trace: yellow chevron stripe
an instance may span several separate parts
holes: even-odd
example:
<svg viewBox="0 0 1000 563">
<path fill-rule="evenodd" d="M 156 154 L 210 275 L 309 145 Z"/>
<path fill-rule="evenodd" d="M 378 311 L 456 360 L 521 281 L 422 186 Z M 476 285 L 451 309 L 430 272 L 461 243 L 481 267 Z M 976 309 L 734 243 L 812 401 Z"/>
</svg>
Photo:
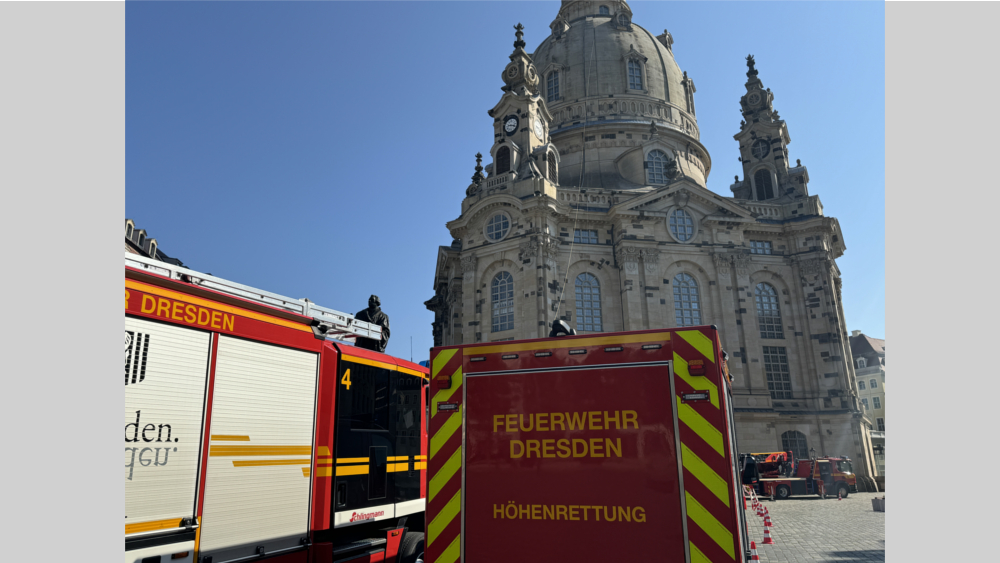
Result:
<svg viewBox="0 0 1000 563">
<path fill-rule="evenodd" d="M 682 443 L 682 460 L 683 466 L 728 507 L 730 506 L 728 485 L 726 481 L 691 450 L 686 445 Z"/>
<path fill-rule="evenodd" d="M 723 525 L 688 492 L 685 492 L 687 513 L 688 517 L 708 535 L 729 555 L 731 559 L 735 560 L 735 557 L 732 533 Z"/>
<path fill-rule="evenodd" d="M 721 432 L 717 429 L 689 405 L 681 402 L 681 398 L 677 396 L 678 415 L 679 419 L 683 422 L 697 434 L 707 443 L 721 455 L 724 456 L 723 438 Z"/>
<path fill-rule="evenodd" d="M 433 519 L 427 528 L 427 537 L 426 545 L 430 546 L 433 542 L 454 518 L 458 515 L 461 504 L 461 491 L 457 491 L 452 498 Z"/>
<path fill-rule="evenodd" d="M 674 373 L 689 385 L 695 390 L 709 390 L 711 404 L 719 409 L 719 396 L 717 386 L 709 381 L 708 377 L 694 376 L 689 375 L 688 362 L 675 352 L 673 353 L 674 366 Z"/>
<path fill-rule="evenodd" d="M 712 563 L 710 559 L 696 547 L 694 543 L 689 541 L 690 559 L 691 563 Z"/>
<path fill-rule="evenodd" d="M 432 403 L 432 417 L 436 415 L 438 410 L 438 403 L 448 401 L 457 390 L 462 382 L 462 369 L 460 365 L 454 374 L 452 374 L 450 380 L 450 388 L 440 390 L 433 396 Z"/>
<path fill-rule="evenodd" d="M 453 563 L 458 560 L 460 553 L 461 535 L 458 535 L 444 551 L 438 559 L 438 563 Z"/>
<path fill-rule="evenodd" d="M 458 349 L 446 349 L 448 350 L 443 350 L 434 358 L 432 365 L 432 371 L 431 376 L 434 377 L 438 376 L 440 372 L 454 356 L 457 353 Z"/>
<path fill-rule="evenodd" d="M 710 362 L 715 363 L 715 359 L 713 353 L 713 344 L 711 339 L 706 336 L 702 331 L 680 331 L 676 333 L 689 344 L 701 353 Z"/>
<path fill-rule="evenodd" d="M 431 460 L 461 425 L 462 419 L 462 406 L 460 405 L 458 411 L 452 413 L 430 441 L 430 458 Z"/>
<path fill-rule="evenodd" d="M 461 467 L 462 455 L 462 449 L 460 445 L 455 452 L 435 475 L 429 480 L 427 501 L 430 502 L 450 480 Z"/>
</svg>

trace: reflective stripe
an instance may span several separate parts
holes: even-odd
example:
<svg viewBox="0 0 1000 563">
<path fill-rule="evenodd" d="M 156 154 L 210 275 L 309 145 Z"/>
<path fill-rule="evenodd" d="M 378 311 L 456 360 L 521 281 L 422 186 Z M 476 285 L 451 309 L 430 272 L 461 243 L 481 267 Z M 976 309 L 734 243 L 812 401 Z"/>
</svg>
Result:
<svg viewBox="0 0 1000 563">
<path fill-rule="evenodd" d="M 430 439 L 430 458 L 432 459 L 461 425 L 462 421 L 462 407 L 460 406 L 458 411 L 450 415 L 439 431 Z"/>
<path fill-rule="evenodd" d="M 452 498 L 433 519 L 427 528 L 427 544 L 429 547 L 447 526 L 459 513 L 461 502 L 461 491 L 457 491 Z"/>
<path fill-rule="evenodd" d="M 451 543 L 448 548 L 445 549 L 437 560 L 440 563 L 454 563 L 458 558 L 460 554 L 460 543 L 461 535 L 458 535 Z"/>
<path fill-rule="evenodd" d="M 728 507 L 730 506 L 729 497 L 729 489 L 726 480 L 717 473 L 683 443 L 682 445 L 682 458 L 683 466 Z"/>
<path fill-rule="evenodd" d="M 712 340 L 701 331 L 694 330 L 692 331 L 678 331 L 677 334 L 700 353 L 708 360 L 715 364 L 715 359 L 713 356 L 713 345 Z"/>
<path fill-rule="evenodd" d="M 682 403 L 680 397 L 677 397 L 678 413 L 679 419 L 683 422 L 693 431 L 701 437 L 705 442 L 719 453 L 719 455 L 724 456 L 723 438 L 721 432 L 693 409 L 690 405 Z"/>
<path fill-rule="evenodd" d="M 689 542 L 689 545 L 691 557 L 691 563 L 711 563 L 711 560 L 697 548 L 693 542 Z"/>
<path fill-rule="evenodd" d="M 732 533 L 723 525 L 689 493 L 685 491 L 687 513 L 688 517 L 697 525 L 730 556 L 731 559 L 735 559 L 733 539 Z"/>
<path fill-rule="evenodd" d="M 427 496 L 428 501 L 432 501 L 435 497 L 457 471 L 461 467 L 462 457 L 462 449 L 460 445 L 451 457 L 431 479 L 428 486 Z"/>
</svg>

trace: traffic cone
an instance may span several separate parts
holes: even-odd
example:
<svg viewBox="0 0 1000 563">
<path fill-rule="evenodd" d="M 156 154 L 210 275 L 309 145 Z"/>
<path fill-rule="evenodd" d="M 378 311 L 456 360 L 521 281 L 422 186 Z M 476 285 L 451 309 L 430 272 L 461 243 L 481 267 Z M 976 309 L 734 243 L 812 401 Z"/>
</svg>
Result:
<svg viewBox="0 0 1000 563">
<path fill-rule="evenodd" d="M 838 501 L 842 500 L 842 494 L 840 490 L 838 488 Z"/>
<path fill-rule="evenodd" d="M 764 538 L 761 544 L 771 545 L 775 544 L 775 543 L 770 534 L 770 521 L 769 517 L 765 517 L 764 528 Z"/>
<path fill-rule="evenodd" d="M 760 561 L 758 554 L 756 550 L 756 546 L 754 541 L 751 541 L 751 562 L 756 561 Z"/>
</svg>

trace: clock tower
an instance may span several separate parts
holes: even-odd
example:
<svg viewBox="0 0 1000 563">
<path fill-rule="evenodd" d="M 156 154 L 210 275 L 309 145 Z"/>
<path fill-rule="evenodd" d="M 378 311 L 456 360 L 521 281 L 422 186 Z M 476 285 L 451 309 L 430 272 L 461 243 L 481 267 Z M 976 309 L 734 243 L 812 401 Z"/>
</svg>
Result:
<svg viewBox="0 0 1000 563">
<path fill-rule="evenodd" d="M 498 104 L 487 113 L 494 119 L 494 142 L 491 152 L 493 163 L 487 167 L 491 178 L 504 178 L 513 181 L 509 188 L 516 197 L 546 194 L 554 199 L 556 195 L 555 188 L 558 176 L 558 151 L 549 139 L 549 128 L 553 117 L 549 112 L 538 90 L 539 74 L 529 55 L 524 49 L 523 26 L 519 23 L 515 28 L 516 39 L 509 63 L 502 72 L 503 94 Z"/>
</svg>

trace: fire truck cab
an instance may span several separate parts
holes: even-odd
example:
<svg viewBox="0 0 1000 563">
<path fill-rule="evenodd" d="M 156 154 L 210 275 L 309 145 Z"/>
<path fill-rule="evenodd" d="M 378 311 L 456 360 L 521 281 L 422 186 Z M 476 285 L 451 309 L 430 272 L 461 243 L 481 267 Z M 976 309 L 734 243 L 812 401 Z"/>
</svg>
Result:
<svg viewBox="0 0 1000 563">
<path fill-rule="evenodd" d="M 731 562 L 751 559 L 738 468 L 729 373 L 715 326 L 685 328 L 581 335 L 433 348 L 431 354 L 431 389 L 425 561 L 429 563 L 535 561 L 638 561 Z"/>
</svg>

